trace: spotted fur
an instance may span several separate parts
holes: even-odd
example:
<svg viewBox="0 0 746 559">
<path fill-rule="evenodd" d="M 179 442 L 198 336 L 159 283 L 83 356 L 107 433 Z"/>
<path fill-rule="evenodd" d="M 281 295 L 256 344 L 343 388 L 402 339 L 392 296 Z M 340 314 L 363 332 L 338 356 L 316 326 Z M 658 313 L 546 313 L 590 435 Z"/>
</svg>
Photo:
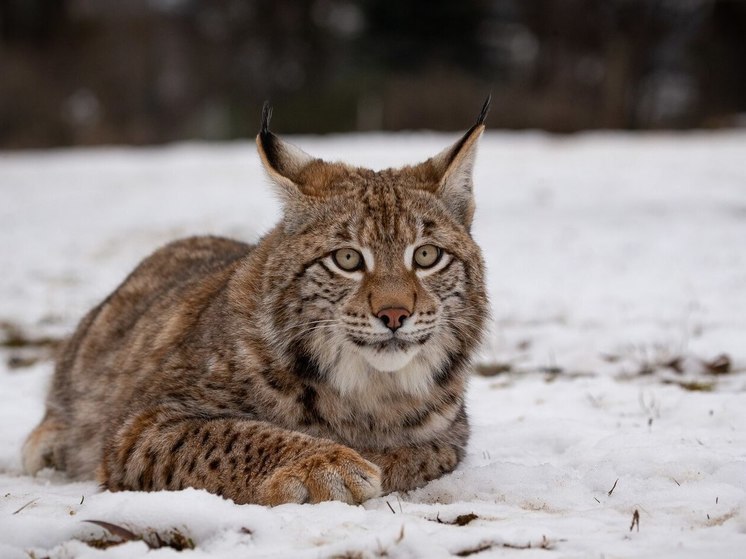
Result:
<svg viewBox="0 0 746 559">
<path fill-rule="evenodd" d="M 454 469 L 463 457 L 469 431 L 464 396 L 470 358 L 481 337 L 487 307 L 481 255 L 469 232 L 474 208 L 471 177 L 477 141 L 484 128 L 483 117 L 451 148 L 417 166 L 376 171 L 316 160 L 269 132 L 268 109 L 257 141 L 260 156 L 284 203 L 284 219 L 254 246 L 217 237 L 197 237 L 171 243 L 144 260 L 115 291 L 83 319 L 56 366 L 45 417 L 24 446 L 24 465 L 31 474 L 48 465 L 66 471 L 72 478 L 96 478 L 110 491 L 202 488 L 242 503 L 315 502 L 334 499 L 357 503 L 386 491 L 411 489 Z M 428 243 L 440 248 L 441 259 L 430 269 L 419 269 L 412 258 L 416 248 Z M 334 252 L 348 247 L 360 255 L 362 269 L 344 271 L 335 263 Z M 390 307 L 407 311 L 400 328 L 393 331 L 379 314 Z"/>
</svg>

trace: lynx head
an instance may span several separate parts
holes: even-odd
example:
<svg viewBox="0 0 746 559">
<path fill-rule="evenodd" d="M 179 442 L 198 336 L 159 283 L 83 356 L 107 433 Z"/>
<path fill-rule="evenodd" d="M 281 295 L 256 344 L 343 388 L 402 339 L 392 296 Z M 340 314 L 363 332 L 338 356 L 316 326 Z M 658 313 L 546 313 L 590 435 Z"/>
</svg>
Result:
<svg viewBox="0 0 746 559">
<path fill-rule="evenodd" d="M 469 233 L 474 211 L 472 174 L 478 140 L 483 132 L 489 97 L 476 123 L 455 144 L 419 165 L 376 171 L 316 159 L 268 131 L 271 111 L 266 104 L 257 143 L 263 164 L 279 192 L 284 206 L 283 221 L 275 232 L 279 239 L 267 260 L 263 288 L 262 332 L 276 349 L 296 358 L 296 373 L 330 381 L 340 392 L 360 391 L 377 382 L 408 393 L 423 394 L 435 383 L 446 383 L 450 375 L 460 375 L 480 339 L 487 309 L 481 252 Z"/>
</svg>

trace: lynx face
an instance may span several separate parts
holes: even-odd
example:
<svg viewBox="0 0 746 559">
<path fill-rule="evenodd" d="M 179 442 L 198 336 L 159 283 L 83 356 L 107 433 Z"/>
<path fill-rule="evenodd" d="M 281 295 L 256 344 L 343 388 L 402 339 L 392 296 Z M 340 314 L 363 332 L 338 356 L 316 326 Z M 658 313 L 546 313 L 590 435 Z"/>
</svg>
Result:
<svg viewBox="0 0 746 559">
<path fill-rule="evenodd" d="M 461 317 L 469 314 L 469 286 L 467 282 L 468 260 L 478 254 L 475 246 L 464 234 L 458 235 L 448 217 L 434 201 L 422 200 L 423 193 L 382 186 L 369 191 L 379 197 L 388 189 L 392 203 L 372 210 L 363 195 L 363 204 L 334 227 L 320 227 L 320 231 L 329 231 L 321 240 L 317 256 L 308 265 L 300 279 L 301 321 L 309 325 L 303 341 L 311 353 L 342 389 L 362 388 L 371 373 L 399 375 L 399 384 L 414 391 L 425 389 L 436 371 L 444 364 L 450 352 L 457 350 Z M 412 206 L 419 211 L 401 210 Z"/>
<path fill-rule="evenodd" d="M 301 348 L 341 392 L 371 390 L 371 383 L 393 385 L 407 392 L 425 394 L 441 370 L 476 344 L 481 332 L 486 307 L 481 253 L 468 232 L 473 212 L 471 176 L 476 141 L 484 127 L 474 127 L 457 145 L 420 165 L 378 172 L 315 160 L 271 134 L 259 138 L 260 152 L 272 178 L 280 187 L 285 203 L 284 229 L 289 250 L 274 257 L 277 269 L 274 304 L 283 307 L 281 312 L 274 311 L 265 331 L 289 334 L 284 342 L 294 349 Z"/>
</svg>

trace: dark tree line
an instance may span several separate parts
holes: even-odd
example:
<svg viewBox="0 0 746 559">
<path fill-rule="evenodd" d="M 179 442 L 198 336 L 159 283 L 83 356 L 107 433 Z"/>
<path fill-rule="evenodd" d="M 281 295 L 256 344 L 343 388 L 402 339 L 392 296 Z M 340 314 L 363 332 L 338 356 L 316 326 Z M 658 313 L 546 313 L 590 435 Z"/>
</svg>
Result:
<svg viewBox="0 0 746 559">
<path fill-rule="evenodd" d="M 564 132 L 600 128 L 637 129 L 715 127 L 742 123 L 746 109 L 746 2 L 727 0 L 280 0 L 0 0 L 0 148 L 107 143 L 154 143 L 192 138 L 225 139 L 254 135 L 261 102 L 270 98 L 277 107 L 275 126 L 287 134 L 359 130 L 460 129 L 472 119 L 487 91 L 494 94 L 489 124 L 494 127 L 535 128 Z"/>
</svg>

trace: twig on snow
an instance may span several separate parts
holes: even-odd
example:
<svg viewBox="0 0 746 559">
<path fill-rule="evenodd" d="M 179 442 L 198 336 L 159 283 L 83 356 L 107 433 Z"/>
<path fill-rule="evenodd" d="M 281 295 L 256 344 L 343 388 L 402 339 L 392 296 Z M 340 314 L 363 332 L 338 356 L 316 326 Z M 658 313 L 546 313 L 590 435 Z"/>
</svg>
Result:
<svg viewBox="0 0 746 559">
<path fill-rule="evenodd" d="M 637 528 L 637 532 L 639 532 L 639 521 L 640 519 L 639 512 L 636 508 L 633 513 L 632 520 L 629 531 L 631 532 L 636 525 Z"/>
</svg>

